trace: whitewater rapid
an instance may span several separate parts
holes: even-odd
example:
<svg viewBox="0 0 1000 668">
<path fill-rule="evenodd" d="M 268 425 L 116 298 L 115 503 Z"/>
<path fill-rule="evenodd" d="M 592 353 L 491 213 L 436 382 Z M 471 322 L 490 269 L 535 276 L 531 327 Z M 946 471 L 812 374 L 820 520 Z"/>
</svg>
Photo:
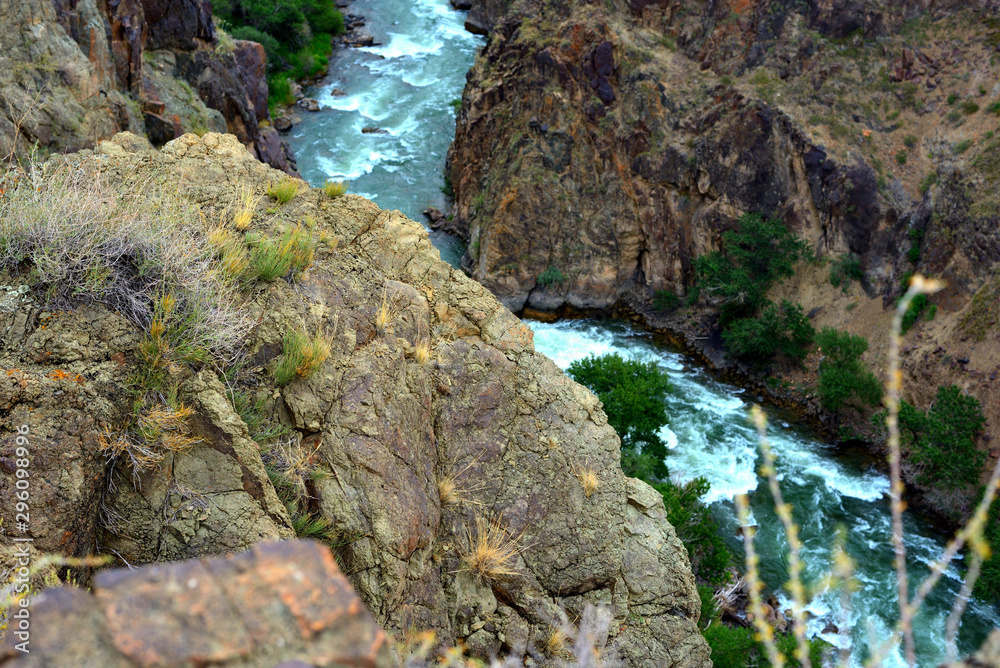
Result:
<svg viewBox="0 0 1000 668">
<path fill-rule="evenodd" d="M 749 493 L 754 522 L 760 527 L 756 536 L 763 580 L 774 589 L 787 580 L 787 543 L 765 482 L 757 473 L 760 463 L 756 430 L 748 419 L 749 408 L 761 398 L 717 380 L 676 351 L 656 343 L 652 335 L 620 322 L 575 320 L 549 324 L 531 321 L 536 349 L 553 359 L 562 368 L 587 356 L 615 352 L 627 357 L 654 361 L 669 374 L 672 386 L 664 409 L 670 423 L 660 432 L 671 450 L 667 462 L 672 478 L 679 484 L 703 476 L 712 487 L 706 498 L 734 553 L 742 554 L 733 496 Z M 812 587 L 809 633 L 840 647 L 843 639 L 831 629 L 844 624 L 839 592 L 826 589 L 823 581 L 830 575 L 835 535 L 841 527 L 847 534 L 847 552 L 855 561 L 858 586 L 848 614 L 853 665 L 861 665 L 869 650 L 869 634 L 884 640 L 896 623 L 896 585 L 891 538 L 891 517 L 888 503 L 889 481 L 884 474 L 863 468 L 772 410 L 769 414 L 769 435 L 785 500 L 793 505 L 795 518 L 800 527 L 806 582 Z M 951 567 L 914 622 L 920 666 L 935 666 L 944 660 L 945 621 L 961 585 L 960 571 Z M 918 517 L 908 513 L 905 523 L 910 571 L 918 581 L 928 573 L 928 565 L 942 553 L 946 542 Z M 974 599 L 964 617 L 959 638 L 960 652 L 973 652 L 992 628 L 1000 627 L 1000 617 L 995 606 Z M 905 666 L 896 647 L 883 665 Z M 790 600 L 778 593 L 784 607 Z"/>
</svg>

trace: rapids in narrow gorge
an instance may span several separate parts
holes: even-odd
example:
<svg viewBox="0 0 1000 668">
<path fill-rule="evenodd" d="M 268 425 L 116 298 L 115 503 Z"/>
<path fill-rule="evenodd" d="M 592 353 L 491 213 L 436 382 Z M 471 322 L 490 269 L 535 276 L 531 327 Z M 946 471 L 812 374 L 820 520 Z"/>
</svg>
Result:
<svg viewBox="0 0 1000 668">
<path fill-rule="evenodd" d="M 367 17 L 367 29 L 381 45 L 357 49 L 339 49 L 333 56 L 328 80 L 309 93 L 323 105 L 320 113 L 305 113 L 289 138 L 303 176 L 317 187 L 328 179 L 350 181 L 350 191 L 370 198 L 384 209 L 396 209 L 421 222 L 423 209 L 431 205 L 445 211 L 443 168 L 447 150 L 454 134 L 454 102 L 461 96 L 466 74 L 484 40 L 463 30 L 464 13 L 451 10 L 447 0 L 355 0 L 346 11 Z M 656 337 L 620 322 L 574 320 L 549 324 L 531 321 L 536 347 L 563 368 L 585 355 L 612 352 L 655 361 L 670 374 L 673 388 L 665 407 L 670 423 L 662 434 L 672 450 L 667 462 L 677 483 L 704 476 L 712 485 L 707 500 L 735 554 L 743 555 L 732 497 L 743 492 L 750 495 L 764 582 L 776 587 L 787 579 L 787 544 L 765 483 L 756 472 L 760 463 L 755 432 L 746 415 L 757 398 L 715 379 L 686 356 L 656 342 Z M 844 640 L 831 629 L 845 626 L 839 593 L 822 588 L 830 569 L 835 535 L 841 526 L 846 532 L 848 553 L 854 558 L 859 587 L 846 614 L 853 664 L 862 665 L 872 639 L 886 638 L 897 619 L 887 476 L 865 468 L 787 417 L 771 412 L 770 433 L 785 500 L 792 504 L 804 546 L 805 580 L 813 589 L 809 633 L 839 646 Z M 944 659 L 945 622 L 961 582 L 961 564 L 953 564 L 914 622 L 921 666 L 935 666 Z M 944 548 L 947 537 L 913 513 L 906 514 L 907 548 L 911 573 L 918 582 Z M 959 637 L 959 653 L 971 653 L 1000 621 L 995 604 L 973 600 L 964 616 Z M 432 239 L 445 260 L 456 266 L 465 248 L 460 240 L 432 231 Z M 904 665 L 897 646 L 884 665 Z"/>
</svg>

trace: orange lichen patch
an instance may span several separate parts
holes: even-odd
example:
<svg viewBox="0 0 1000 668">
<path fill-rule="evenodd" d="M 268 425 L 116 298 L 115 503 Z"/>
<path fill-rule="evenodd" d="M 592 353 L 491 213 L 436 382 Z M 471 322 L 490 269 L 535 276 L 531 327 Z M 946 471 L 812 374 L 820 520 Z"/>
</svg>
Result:
<svg viewBox="0 0 1000 668">
<path fill-rule="evenodd" d="M 62 380 L 70 378 L 70 374 L 60 369 L 56 369 L 49 374 L 49 377 L 55 380 Z"/>
</svg>

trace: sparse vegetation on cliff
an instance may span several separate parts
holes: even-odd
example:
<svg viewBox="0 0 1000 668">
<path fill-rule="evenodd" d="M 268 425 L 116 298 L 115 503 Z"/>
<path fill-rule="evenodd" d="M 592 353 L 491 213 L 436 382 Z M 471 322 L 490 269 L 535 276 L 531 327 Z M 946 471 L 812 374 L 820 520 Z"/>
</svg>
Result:
<svg viewBox="0 0 1000 668">
<path fill-rule="evenodd" d="M 665 460 L 669 452 L 658 433 L 667 423 L 664 400 L 670 386 L 667 374 L 652 361 L 645 362 L 624 358 L 617 354 L 609 354 L 601 357 L 592 356 L 572 363 L 566 371 L 573 379 L 589 388 L 601 399 L 609 423 L 619 435 L 622 442 L 621 465 L 627 475 L 640 478 L 649 483 L 662 495 L 668 518 L 687 548 L 694 572 L 703 580 L 715 583 L 725 580 L 731 556 L 719 533 L 719 528 L 701 499 L 709 488 L 706 480 L 698 478 L 682 486 L 671 482 Z M 596 475 L 593 481 L 580 477 L 585 493 L 591 487 L 596 490 Z"/>
</svg>

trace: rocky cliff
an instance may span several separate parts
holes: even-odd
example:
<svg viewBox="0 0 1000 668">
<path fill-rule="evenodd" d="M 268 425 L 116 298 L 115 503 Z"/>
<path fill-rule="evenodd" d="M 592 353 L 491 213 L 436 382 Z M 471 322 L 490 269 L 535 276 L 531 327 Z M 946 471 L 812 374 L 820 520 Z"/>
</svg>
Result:
<svg viewBox="0 0 1000 668">
<path fill-rule="evenodd" d="M 972 305 L 997 298 L 992 271 L 1000 257 L 995 155 L 1000 89 L 996 85 L 1000 38 L 996 2 L 779 2 L 775 1 L 562 3 L 545 0 L 522 0 L 509 8 L 471 71 L 457 120 L 450 174 L 456 196 L 451 225 L 471 241 L 462 265 L 512 310 L 615 309 L 644 313 L 648 322 L 680 333 L 699 350 L 717 338 L 710 304 L 671 317 L 655 314 L 651 300 L 661 290 L 683 298 L 693 285 L 693 259 L 718 247 L 722 233 L 747 211 L 780 218 L 813 249 L 821 264 L 802 264 L 795 279 L 774 294 L 801 303 L 818 327 L 830 324 L 868 337 L 872 344 L 866 360 L 883 369 L 891 305 L 907 273 L 917 271 L 946 279 L 949 288 L 934 299 L 939 317 L 910 333 L 904 361 L 913 398 L 926 406 L 938 384 L 957 383 L 980 398 L 991 422 L 983 446 L 989 450 L 997 419 L 996 313 Z M 858 258 L 865 277 L 846 291 L 828 285 L 829 262 L 849 253 Z M 718 364 L 729 364 L 716 350 L 707 352 Z"/>
<path fill-rule="evenodd" d="M 147 322 L 145 335 L 128 316 L 98 300 L 68 301 L 57 311 L 25 266 L 5 276 L 0 311 L 0 403 L 7 417 L 0 432 L 0 494 L 4 528 L 13 527 L 15 425 L 27 425 L 31 435 L 35 548 L 72 555 L 105 554 L 130 565 L 226 553 L 305 530 L 296 512 L 307 510 L 310 526 L 321 526 L 347 576 L 379 623 L 393 634 L 412 629 L 434 630 L 442 643 L 462 641 L 479 657 L 513 648 L 543 647 L 562 609 L 575 616 L 588 604 L 608 606 L 614 617 L 607 641 L 629 666 L 708 666 L 708 649 L 696 627 L 700 606 L 685 549 L 666 520 L 661 496 L 639 480 L 625 478 L 619 466 L 619 441 L 594 396 L 533 350 L 531 332 L 481 286 L 441 261 L 421 226 L 355 195 L 332 198 L 303 184 L 286 205 L 267 199 L 256 206 L 245 232 L 255 245 L 294 231 L 308 231 L 316 255 L 303 273 L 245 285 L 239 314 L 247 324 L 235 357 L 164 365 L 153 401 L 170 400 L 187 426 L 156 423 L 182 437 L 177 448 L 159 451 L 159 465 L 137 469 L 125 455 L 105 459 L 113 432 L 133 417 L 148 342 L 159 326 Z M 255 160 L 233 135 L 183 135 L 158 151 L 129 133 L 49 163 L 45 174 L 84 179 L 83 184 L 112 184 L 128 197 L 149 197 L 143 211 L 167 211 L 177 197 L 197 207 L 183 223 L 196 240 L 218 225 L 228 230 L 242 189 L 261 195 L 284 175 Z M 330 352 L 315 374 L 280 385 L 273 376 L 291 335 L 299 331 L 321 337 Z M 470 568 L 477 546 L 491 532 L 513 548 L 501 568 Z M 598 484 L 582 485 L 582 473 L 595 472 Z"/>
<path fill-rule="evenodd" d="M 276 131 L 270 127 L 265 76 L 265 55 L 260 44 L 230 40 L 215 29 L 208 0 L 108 0 L 11 0 L 0 9 L 0 153 L 24 155 L 36 144 L 43 151 L 77 151 L 126 129 L 146 136 L 158 146 L 187 132 L 231 132 L 261 160 L 293 174 L 295 169 Z"/>
</svg>

